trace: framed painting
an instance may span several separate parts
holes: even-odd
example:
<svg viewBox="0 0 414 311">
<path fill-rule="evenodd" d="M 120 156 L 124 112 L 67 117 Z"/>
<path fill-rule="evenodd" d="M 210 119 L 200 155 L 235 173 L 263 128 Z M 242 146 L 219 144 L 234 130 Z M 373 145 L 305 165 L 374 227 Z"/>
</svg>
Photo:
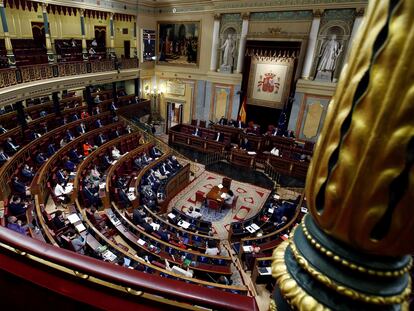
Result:
<svg viewBox="0 0 414 311">
<path fill-rule="evenodd" d="M 248 88 L 248 104 L 263 106 L 274 108 L 282 109 L 289 95 L 290 88 L 294 64 L 294 59 L 271 59 L 256 57 L 252 57 L 252 61 L 250 69 Z"/>
<path fill-rule="evenodd" d="M 188 66 L 198 66 L 199 62 L 200 30 L 200 21 L 175 22 L 167 21 L 169 22 L 158 22 L 157 45 L 157 64 Z"/>
<path fill-rule="evenodd" d="M 150 30 L 142 29 L 142 52 L 141 59 L 143 62 L 150 61 L 154 61 L 156 58 L 155 54 L 155 50 L 156 44 L 155 45 L 156 31 L 154 30 Z"/>
</svg>

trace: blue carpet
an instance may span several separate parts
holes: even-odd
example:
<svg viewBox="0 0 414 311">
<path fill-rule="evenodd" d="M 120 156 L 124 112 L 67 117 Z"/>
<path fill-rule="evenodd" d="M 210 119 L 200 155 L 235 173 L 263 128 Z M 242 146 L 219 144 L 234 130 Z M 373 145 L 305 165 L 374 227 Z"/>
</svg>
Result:
<svg viewBox="0 0 414 311">
<path fill-rule="evenodd" d="M 222 220 L 227 215 L 230 210 L 231 209 L 225 208 L 224 208 L 220 211 L 218 211 L 210 209 L 203 205 L 201 208 L 200 212 L 202 215 L 202 220 L 208 221 L 210 222 L 214 222 Z"/>
</svg>

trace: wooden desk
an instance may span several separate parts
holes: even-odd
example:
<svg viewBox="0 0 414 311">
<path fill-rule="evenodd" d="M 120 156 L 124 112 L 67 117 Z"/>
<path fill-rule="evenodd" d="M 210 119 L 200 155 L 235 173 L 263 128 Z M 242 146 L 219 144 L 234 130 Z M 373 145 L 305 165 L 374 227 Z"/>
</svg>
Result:
<svg viewBox="0 0 414 311">
<path fill-rule="evenodd" d="M 220 189 L 218 186 L 214 186 L 207 194 L 206 197 L 207 199 L 214 200 L 221 204 L 224 202 L 223 198 L 220 196 L 224 193 L 228 193 L 228 189 L 223 187 L 223 188 Z"/>
<path fill-rule="evenodd" d="M 230 158 L 230 162 L 235 165 L 243 167 L 254 168 L 255 166 L 255 156 L 257 155 L 248 155 L 247 151 L 236 148 L 233 148 L 231 151 Z"/>
</svg>

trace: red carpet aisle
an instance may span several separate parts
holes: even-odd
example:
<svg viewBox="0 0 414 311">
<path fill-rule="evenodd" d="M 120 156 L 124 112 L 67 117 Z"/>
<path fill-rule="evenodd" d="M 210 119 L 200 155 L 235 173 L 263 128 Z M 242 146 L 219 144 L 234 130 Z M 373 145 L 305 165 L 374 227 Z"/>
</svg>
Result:
<svg viewBox="0 0 414 311">
<path fill-rule="evenodd" d="M 202 209 L 203 219 L 208 221 L 212 221 L 213 225 L 213 229 L 218 236 L 222 239 L 227 239 L 229 224 L 236 221 L 241 221 L 254 215 L 260 210 L 270 194 L 269 190 L 249 184 L 243 183 L 233 180 L 231 187 L 232 190 L 238 198 L 237 205 L 233 212 L 230 210 L 223 211 L 222 213 L 216 213 L 213 211 L 206 211 L 206 209 Z M 200 207 L 201 203 L 195 201 L 196 193 L 197 191 L 201 191 L 207 194 L 212 187 L 221 183 L 223 176 L 206 171 L 204 172 L 194 180 L 170 202 L 169 207 L 170 211 L 174 206 L 185 213 L 190 206 L 195 206 Z"/>
</svg>

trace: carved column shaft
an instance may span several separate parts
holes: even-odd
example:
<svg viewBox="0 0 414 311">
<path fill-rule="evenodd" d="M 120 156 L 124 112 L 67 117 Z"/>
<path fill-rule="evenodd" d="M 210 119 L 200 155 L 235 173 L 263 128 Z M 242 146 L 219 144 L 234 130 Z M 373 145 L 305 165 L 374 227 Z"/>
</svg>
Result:
<svg viewBox="0 0 414 311">
<path fill-rule="evenodd" d="M 316 11 L 315 13 L 314 11 L 314 17 L 312 21 L 311 28 L 308 40 L 308 43 L 306 51 L 305 60 L 302 71 L 302 78 L 307 79 L 309 79 L 315 52 L 317 40 L 321 18 L 321 13 L 320 11 Z"/>
<path fill-rule="evenodd" d="M 1 21 L 4 33 L 5 45 L 8 61 L 9 66 L 11 67 L 15 67 L 16 63 L 12 45 L 9 33 L 8 25 L 4 5 L 4 1 L 0 1 L 0 13 Z"/>
<path fill-rule="evenodd" d="M 49 23 L 48 18 L 47 8 L 47 4 L 46 3 L 42 3 L 42 12 L 44 24 L 45 34 L 46 47 L 47 51 L 48 61 L 50 63 L 54 63 L 55 59 L 55 56 L 52 47 L 50 31 Z"/>
<path fill-rule="evenodd" d="M 115 51 L 114 50 L 114 38 L 115 34 L 114 21 L 114 13 L 111 13 L 110 16 L 110 52 L 112 55 Z"/>
<path fill-rule="evenodd" d="M 89 59 L 89 56 L 87 48 L 86 37 L 85 24 L 84 13 L 84 9 L 80 9 L 80 24 L 81 28 L 82 44 L 82 50 L 83 60 L 86 61 Z"/>
<path fill-rule="evenodd" d="M 210 70 L 213 71 L 217 71 L 218 54 L 219 44 L 219 36 L 220 22 L 220 18 L 219 14 L 214 16 L 213 33 L 212 50 L 211 55 Z"/>
<path fill-rule="evenodd" d="M 243 69 L 244 56 L 246 47 L 247 36 L 248 30 L 249 18 L 249 14 L 245 14 L 241 17 L 243 18 L 242 25 L 239 48 L 238 54 L 237 65 L 237 73 L 241 73 Z"/>
</svg>

